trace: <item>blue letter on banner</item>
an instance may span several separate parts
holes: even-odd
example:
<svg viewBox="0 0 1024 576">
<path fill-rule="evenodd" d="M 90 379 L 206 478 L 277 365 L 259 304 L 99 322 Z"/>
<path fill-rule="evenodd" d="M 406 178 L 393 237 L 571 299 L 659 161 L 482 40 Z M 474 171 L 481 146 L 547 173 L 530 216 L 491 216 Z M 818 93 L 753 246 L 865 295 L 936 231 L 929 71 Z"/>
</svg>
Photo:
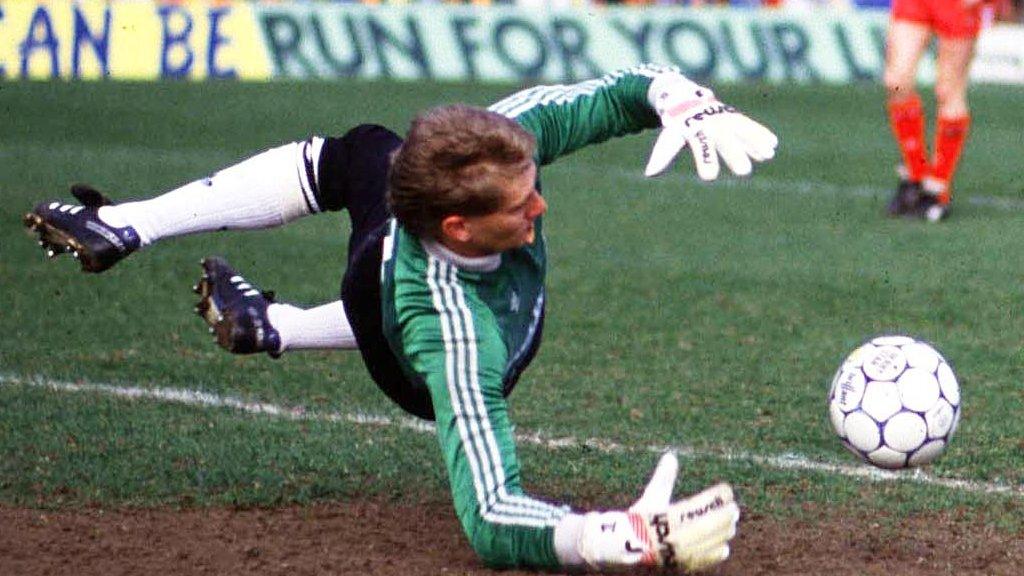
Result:
<svg viewBox="0 0 1024 576">
<path fill-rule="evenodd" d="M 0 65 L 0 79 L 2 79 L 6 77 L 6 72 L 5 68 L 1 62 Z M 3 7 L 0 7 L 0 21 L 2 21 L 4 17 Z"/>
<path fill-rule="evenodd" d="M 32 52 L 39 48 L 49 50 L 51 65 L 51 77 L 59 77 L 58 41 L 54 34 L 52 23 L 49 14 L 44 6 L 39 6 L 33 14 L 28 31 L 28 35 L 20 45 L 21 63 L 21 78 L 28 78 L 28 63 Z M 37 40 L 35 36 L 35 30 L 40 26 L 42 27 L 43 37 Z"/>
<path fill-rule="evenodd" d="M 186 10 L 180 7 L 172 6 L 161 6 L 158 11 L 163 25 L 163 39 L 161 53 L 161 78 L 182 78 L 187 76 L 191 69 L 194 58 L 192 50 L 187 43 L 193 26 L 192 18 Z M 172 68 L 169 62 L 169 52 L 174 45 L 180 45 L 184 52 L 185 56 L 184 60 L 180 66 Z M 178 15 L 185 21 L 181 30 L 175 33 L 170 30 L 170 20 L 173 15 Z"/>
<path fill-rule="evenodd" d="M 99 62 L 103 77 L 109 77 L 109 36 L 111 21 L 111 15 L 109 5 L 104 12 L 104 20 L 102 34 L 98 37 L 94 36 L 89 29 L 86 21 L 77 4 L 74 9 L 74 46 L 72 60 L 72 78 L 80 78 L 81 46 L 85 43 L 91 45 Z"/>
<path fill-rule="evenodd" d="M 237 73 L 235 69 L 231 68 L 224 70 L 220 70 L 216 64 L 216 52 L 222 45 L 226 45 L 230 43 L 229 39 L 221 35 L 219 26 L 221 18 L 230 13 L 231 8 L 229 7 L 211 9 L 208 14 L 210 26 L 209 41 L 207 57 L 207 63 L 208 77 L 212 79 L 233 79 L 237 78 Z"/>
</svg>

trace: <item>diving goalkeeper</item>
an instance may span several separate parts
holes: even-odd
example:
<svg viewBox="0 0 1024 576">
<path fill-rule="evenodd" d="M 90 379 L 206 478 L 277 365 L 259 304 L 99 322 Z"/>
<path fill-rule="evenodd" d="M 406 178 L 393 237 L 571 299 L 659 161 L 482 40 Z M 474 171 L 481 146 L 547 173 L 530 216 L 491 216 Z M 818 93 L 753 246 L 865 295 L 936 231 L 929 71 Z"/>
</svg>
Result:
<svg viewBox="0 0 1024 576">
<path fill-rule="evenodd" d="M 208 177 L 148 200 L 116 204 L 88 186 L 72 188 L 81 205 L 54 201 L 39 203 L 24 219 L 50 254 L 74 253 L 86 271 L 100 272 L 132 253 L 163 239 L 193 233 L 278 226 L 316 212 L 347 210 L 353 222 L 341 299 L 309 310 L 275 302 L 216 256 L 204 259 L 198 311 L 210 325 L 222 346 L 236 353 L 266 352 L 274 355 L 305 348 L 358 348 L 374 381 L 392 400 L 414 415 L 435 421 L 457 514 L 473 548 L 488 566 L 611 569 L 640 565 L 699 571 L 725 561 L 740 513 L 730 487 L 722 483 L 687 499 L 671 499 L 678 463 L 672 454 L 663 455 L 640 499 L 628 509 L 584 512 L 539 500 L 524 494 L 506 399 L 539 347 L 545 310 L 546 251 L 541 219 L 547 209 L 537 169 L 585 146 L 630 133 L 661 127 L 645 171 L 649 177 L 664 172 L 681 149 L 689 147 L 702 180 L 717 178 L 720 159 L 737 175 L 749 175 L 753 163 L 772 158 L 778 141 L 772 133 L 672 69 L 646 65 L 570 86 L 541 86 L 519 92 L 485 109 L 462 105 L 442 106 L 416 116 L 404 140 L 382 126 L 360 125 L 339 138 L 315 137 L 269 150 Z"/>
</svg>

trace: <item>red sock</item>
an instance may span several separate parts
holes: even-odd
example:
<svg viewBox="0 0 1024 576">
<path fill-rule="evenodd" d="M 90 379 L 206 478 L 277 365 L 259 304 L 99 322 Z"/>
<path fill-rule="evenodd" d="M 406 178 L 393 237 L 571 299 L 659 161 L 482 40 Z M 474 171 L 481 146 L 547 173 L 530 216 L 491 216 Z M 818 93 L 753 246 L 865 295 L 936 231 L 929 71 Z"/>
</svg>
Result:
<svg viewBox="0 0 1024 576">
<path fill-rule="evenodd" d="M 919 96 L 914 95 L 907 99 L 889 103 L 888 110 L 890 123 L 902 156 L 903 162 L 911 181 L 921 181 L 927 171 L 927 151 L 925 145 L 925 120 L 923 108 Z"/>
<path fill-rule="evenodd" d="M 971 118 L 969 114 L 957 117 L 938 117 L 935 139 L 935 153 L 932 165 L 929 169 L 928 177 L 941 183 L 943 188 L 940 199 L 944 203 L 948 202 L 950 193 L 949 186 L 958 164 L 961 153 L 968 134 Z"/>
</svg>

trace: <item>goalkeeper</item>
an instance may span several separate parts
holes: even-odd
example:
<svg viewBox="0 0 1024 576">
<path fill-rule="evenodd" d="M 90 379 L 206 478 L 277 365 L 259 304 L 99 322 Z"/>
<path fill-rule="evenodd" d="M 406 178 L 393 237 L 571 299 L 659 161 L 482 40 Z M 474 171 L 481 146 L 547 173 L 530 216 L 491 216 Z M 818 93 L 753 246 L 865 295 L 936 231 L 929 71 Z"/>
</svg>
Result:
<svg viewBox="0 0 1024 576">
<path fill-rule="evenodd" d="M 701 179 L 717 178 L 720 157 L 736 175 L 750 174 L 753 162 L 772 158 L 777 142 L 773 134 L 672 69 L 646 65 L 570 86 L 541 86 L 525 90 L 484 109 L 460 105 L 437 107 L 416 117 L 404 141 L 383 127 L 362 124 L 339 138 L 314 138 L 272 149 L 203 179 L 149 200 L 115 204 L 88 186 L 72 188 L 81 205 L 52 201 L 39 204 L 25 219 L 51 255 L 72 251 L 87 271 L 100 272 L 133 252 L 162 239 L 191 233 L 278 226 L 312 213 L 347 209 L 353 222 L 341 300 L 306 310 L 273 301 L 218 258 L 204 259 L 198 310 L 224 347 L 236 353 L 267 352 L 275 356 L 289 349 L 358 347 L 374 382 L 407 412 L 435 421 L 457 514 L 474 549 L 489 566 L 570 567 L 612 569 L 636 565 L 657 565 L 683 570 L 702 570 L 726 559 L 739 515 L 730 487 L 722 483 L 686 500 L 671 500 L 678 465 L 673 454 L 663 456 L 641 498 L 627 510 L 582 513 L 532 498 L 523 492 L 506 398 L 539 347 L 544 316 L 546 253 L 541 219 L 547 208 L 537 169 L 589 144 L 649 128 L 661 128 L 645 172 L 649 177 L 663 172 L 682 149 L 689 145 Z"/>
</svg>

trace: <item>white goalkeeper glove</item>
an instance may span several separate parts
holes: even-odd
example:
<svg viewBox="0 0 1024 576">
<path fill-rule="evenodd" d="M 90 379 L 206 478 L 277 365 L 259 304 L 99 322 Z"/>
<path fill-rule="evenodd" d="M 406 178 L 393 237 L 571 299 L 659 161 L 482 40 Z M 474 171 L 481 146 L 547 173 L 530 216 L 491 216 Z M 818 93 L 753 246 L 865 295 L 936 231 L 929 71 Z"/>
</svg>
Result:
<svg viewBox="0 0 1024 576">
<path fill-rule="evenodd" d="M 637 565 L 658 566 L 690 572 L 707 569 L 725 560 L 730 552 L 728 543 L 735 534 L 740 513 L 729 484 L 718 484 L 696 495 L 670 503 L 679 463 L 673 453 L 666 453 L 661 459 L 641 498 L 626 511 L 592 512 L 584 515 L 577 543 L 577 552 L 591 568 L 604 569 Z"/>
<path fill-rule="evenodd" d="M 743 177 L 752 172 L 752 161 L 761 162 L 772 158 L 779 140 L 769 129 L 740 113 L 734 107 L 721 103 L 710 89 L 703 87 L 676 73 L 664 73 L 655 78 L 648 89 L 648 99 L 660 118 L 663 126 L 656 140 L 645 170 L 645 176 L 655 176 L 665 171 L 683 147 L 689 145 L 695 162 L 698 175 L 702 180 L 709 181 L 717 178 L 720 170 L 719 155 L 732 172 Z"/>
</svg>

